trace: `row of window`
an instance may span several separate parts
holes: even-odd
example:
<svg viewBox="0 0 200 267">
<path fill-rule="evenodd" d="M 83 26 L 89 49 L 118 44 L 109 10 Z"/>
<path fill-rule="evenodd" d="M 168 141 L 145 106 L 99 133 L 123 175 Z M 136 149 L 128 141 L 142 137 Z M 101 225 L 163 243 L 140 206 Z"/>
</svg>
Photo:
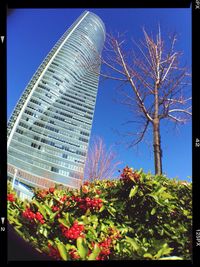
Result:
<svg viewBox="0 0 200 267">
<path fill-rule="evenodd" d="M 70 162 L 78 163 L 80 164 L 84 164 L 84 161 L 81 160 L 76 158 L 73 156 L 64 153 L 51 148 L 51 147 L 44 145 L 39 144 L 37 148 L 43 151 L 43 153 L 47 153 L 49 154 L 48 157 L 49 159 L 50 157 L 49 155 L 54 156 L 56 156 L 56 160 L 58 158 L 64 158 L 68 160 Z M 20 142 L 20 146 L 27 146 L 29 147 L 31 145 L 32 141 L 28 141 L 28 139 L 24 139 L 24 142 L 22 142 L 22 138 L 18 137 L 15 136 L 14 141 L 11 142 Z M 16 131 L 20 133 L 21 130 L 20 129 L 16 129 L 20 131 Z M 12 145 L 15 147 L 17 147 L 17 144 Z M 36 146 L 35 147 L 36 149 Z"/>
<path fill-rule="evenodd" d="M 28 103 L 30 104 L 26 107 L 29 109 L 31 109 L 38 112 L 43 114 L 48 117 L 48 118 L 54 114 L 50 115 L 49 112 L 57 113 L 61 115 L 62 116 L 66 117 L 67 114 L 62 112 L 63 111 L 57 110 L 53 110 L 55 109 L 50 108 L 48 112 L 44 112 L 44 114 L 43 111 L 41 109 L 37 108 L 34 107 L 34 104 Z M 64 126 L 65 130 L 66 130 L 78 133 L 79 134 L 89 136 L 89 133 L 84 131 L 81 131 L 77 129 L 78 125 L 72 122 L 65 119 L 65 122 L 66 120 L 67 124 L 70 124 L 74 126 L 73 128 L 67 125 Z M 61 128 L 60 130 L 56 130 L 56 132 L 58 132 L 63 135 L 65 136 L 67 133 L 67 132 L 62 130 Z M 53 118 L 57 119 L 60 118 L 55 115 L 53 117 Z M 25 119 L 26 119 L 26 117 L 22 117 Z"/>
<path fill-rule="evenodd" d="M 73 142 L 73 143 L 68 142 L 70 141 L 66 141 L 66 137 L 68 137 L 73 140 L 74 142 L 75 138 L 83 142 L 86 142 L 87 144 L 88 140 L 87 139 L 79 137 L 78 135 L 71 135 L 67 133 L 66 135 L 65 133 L 65 138 L 64 138 L 61 136 L 59 136 L 55 134 L 45 134 L 43 131 L 42 135 L 48 137 L 46 138 L 51 138 L 59 141 L 62 142 L 69 144 L 73 146 L 83 148 L 85 149 L 86 147 L 80 144 L 78 145 Z M 41 132 L 39 131 L 37 131 L 31 128 L 28 129 L 32 131 L 33 131 L 39 134 L 40 136 L 41 134 Z M 21 121 L 19 125 L 23 127 L 24 125 L 23 121 L 22 123 Z M 38 126 L 40 126 L 37 124 L 41 124 L 37 122 L 33 123 Z M 47 128 L 46 126 L 45 128 Z"/>
<path fill-rule="evenodd" d="M 48 138 L 54 139 L 60 142 L 63 142 L 68 144 L 72 146 L 78 147 L 84 149 L 88 148 L 87 147 L 86 145 L 82 145 L 80 142 L 79 145 L 75 144 L 74 141 L 75 140 L 77 139 L 78 140 L 85 143 L 88 143 L 89 140 L 88 139 L 77 136 L 67 134 L 64 139 L 62 136 L 55 134 L 51 133 L 51 134 L 43 132 L 42 135 L 47 137 Z M 31 127 L 28 129 L 33 132 L 38 134 L 40 136 L 42 131 L 34 129 Z M 17 132 L 21 134 L 23 134 L 23 130 L 17 128 Z M 72 143 L 71 143 L 68 141 L 66 141 L 66 136 L 72 140 Z M 41 137 L 35 136 L 34 139 L 39 141 Z M 22 122 L 20 122 L 19 127 L 22 126 L 23 128 L 24 123 Z M 56 145 L 56 144 L 54 145 L 59 147 L 58 148 L 62 149 L 62 146 L 60 145 Z M 27 137 L 27 134 L 26 135 Z"/>
<path fill-rule="evenodd" d="M 62 167 L 72 170 L 76 170 L 82 172 L 83 170 L 83 166 L 84 162 L 79 161 L 79 162 L 75 159 L 73 157 L 73 164 L 71 160 L 69 160 L 65 161 L 61 160 L 57 157 L 56 158 L 51 155 L 46 154 L 42 153 L 43 154 L 37 152 L 36 150 L 36 152 L 27 154 L 27 153 L 30 149 L 30 147 L 26 144 L 22 144 L 16 143 L 18 144 L 14 144 L 9 148 L 9 152 L 10 154 L 10 150 L 12 154 L 12 150 L 17 151 L 16 153 L 19 153 L 23 155 L 23 156 L 27 158 L 34 159 L 34 158 L 44 163 L 44 161 L 47 162 L 48 165 L 46 166 L 52 165 L 52 163 L 59 165 L 59 168 Z M 31 147 L 41 149 L 40 145 L 39 146 L 40 148 L 38 148 L 38 146 L 37 144 L 32 142 L 31 145 Z M 82 164 L 82 166 L 79 165 Z M 44 148 L 43 151 L 44 153 Z"/>
<path fill-rule="evenodd" d="M 69 118 L 71 118 L 76 121 L 79 121 L 85 124 L 90 125 L 92 124 L 85 121 L 79 119 L 78 120 L 76 116 L 74 116 L 67 114 L 66 116 Z M 31 102 L 39 105 L 44 107 L 44 108 L 46 107 L 44 103 L 38 101 L 38 100 L 32 99 L 36 97 L 34 96 L 32 96 L 31 100 L 30 100 Z M 61 104 L 57 102 L 55 102 L 59 105 L 61 105 L 62 105 L 62 109 L 63 109 L 71 113 L 71 111 L 66 109 L 67 108 L 63 108 L 63 105 L 66 106 L 64 105 L 66 104 Z M 43 99 L 40 100 L 47 102 L 48 104 L 48 102 Z M 78 114 L 77 113 L 78 117 L 78 119 L 80 115 Z M 59 110 L 61 108 L 58 106 Z M 56 105 L 54 105 L 55 107 L 56 109 Z M 84 116 L 81 117 L 85 118 Z M 36 98 L 38 99 L 38 97 Z M 88 119 L 87 117 L 86 119 Z"/>
<path fill-rule="evenodd" d="M 86 95 L 88 96 L 86 97 L 92 98 L 96 98 L 93 95 L 85 93 L 86 92 L 91 92 L 86 90 L 88 89 L 84 88 L 80 87 L 80 86 L 76 88 L 75 83 L 73 86 L 73 91 L 70 91 L 70 88 L 64 88 L 66 89 L 74 95 L 74 92 L 77 92 L 81 94 L 82 95 L 78 95 L 82 98 L 87 99 L 87 98 L 83 96 Z M 47 73 L 46 72 L 42 79 L 44 79 L 51 83 L 52 83 L 52 79 L 51 76 L 47 75 L 49 74 Z M 69 83 L 69 81 L 65 76 L 64 80 Z M 79 84 L 83 82 L 81 80 L 77 82 L 79 82 Z M 81 91 L 79 90 L 76 89 L 81 89 Z M 53 62 L 52 63 L 53 65 Z M 84 95 L 83 94 L 84 92 Z"/>
<path fill-rule="evenodd" d="M 33 165 L 34 166 L 44 169 L 48 171 L 54 172 L 59 174 L 68 176 L 79 179 L 82 174 L 82 173 L 75 172 L 73 171 L 65 170 L 61 168 L 58 168 L 54 166 L 49 166 L 49 165 L 44 163 L 40 161 L 36 161 L 30 157 L 29 157 L 26 155 L 21 155 L 21 153 L 16 152 L 12 150 L 10 150 L 8 154 L 19 160 L 23 160 L 21 161 L 26 162 Z"/>
<path fill-rule="evenodd" d="M 60 184 L 61 183 L 68 186 L 75 188 L 79 185 L 79 180 L 76 179 L 72 177 L 69 177 L 57 174 L 55 176 L 53 172 L 48 172 L 45 170 L 32 165 L 27 163 L 25 163 L 21 160 L 14 158 L 10 155 L 9 159 L 9 163 L 16 166 L 21 169 L 24 170 L 25 168 L 26 172 L 25 179 L 24 178 L 20 178 L 25 181 L 26 185 L 27 183 L 35 186 L 36 184 L 38 187 L 38 184 L 41 185 L 45 186 L 49 188 L 49 180 L 53 180 L 52 181 Z M 48 177 L 48 179 L 47 181 L 46 179 L 41 182 L 41 178 L 40 177 Z M 47 176 L 46 171 L 48 174 L 48 176 Z"/>
<path fill-rule="evenodd" d="M 86 152 L 84 151 L 77 150 L 67 146 L 61 145 L 63 144 L 56 143 L 50 140 L 44 139 L 46 138 L 41 138 L 40 141 L 41 142 L 50 146 L 55 147 L 59 149 L 61 149 L 75 154 L 80 155 L 85 157 L 86 156 Z M 27 132 L 26 134 L 26 137 L 28 137 L 32 139 L 33 138 L 31 133 Z M 65 141 L 65 143 L 67 143 L 72 146 L 76 146 L 77 148 L 78 144 L 77 146 L 76 144 Z M 24 123 L 20 122 L 19 125 L 23 127 L 24 125 Z M 27 125 L 24 126 L 27 128 Z M 39 148 L 37 147 L 35 146 L 35 148 Z M 25 138 L 25 135 L 23 135 L 24 136 Z"/>
<path fill-rule="evenodd" d="M 77 111 L 77 109 L 79 110 L 81 109 L 77 108 L 76 107 L 69 104 L 67 104 L 68 107 L 69 105 L 69 108 L 73 108 L 73 110 L 70 110 L 65 108 L 66 111 L 70 113 L 73 112 L 74 114 L 90 120 L 92 120 L 92 117 L 88 116 L 89 115 L 84 115 L 81 113 Z M 36 97 L 49 104 L 50 104 L 47 100 L 46 102 L 46 97 L 44 100 L 44 95 L 42 93 L 38 92 L 40 90 L 36 91 L 35 91 L 32 97 Z M 53 98 L 55 102 L 65 106 L 66 107 L 66 102 L 63 101 L 59 99 L 56 99 L 54 96 Z M 51 96 L 47 94 L 45 95 L 50 98 L 51 98 Z M 87 112 L 90 113 L 92 112 Z"/>
<path fill-rule="evenodd" d="M 65 44 L 62 48 L 64 51 L 69 51 L 71 50 L 70 46 L 73 47 L 71 48 L 77 52 L 78 51 L 81 56 L 81 58 L 84 62 L 84 67 L 87 68 L 88 66 L 88 58 L 87 51 L 85 51 L 82 49 L 80 49 L 80 44 L 75 41 L 77 40 L 71 39 L 70 42 L 66 43 Z"/>
</svg>

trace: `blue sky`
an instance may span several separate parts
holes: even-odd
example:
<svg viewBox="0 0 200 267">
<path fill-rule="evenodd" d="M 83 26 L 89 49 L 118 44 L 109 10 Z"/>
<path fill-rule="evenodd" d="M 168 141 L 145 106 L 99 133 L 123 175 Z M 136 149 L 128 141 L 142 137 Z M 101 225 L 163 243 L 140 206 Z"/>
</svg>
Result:
<svg viewBox="0 0 200 267">
<path fill-rule="evenodd" d="M 65 31 L 84 10 L 79 8 L 73 9 L 17 9 L 8 16 L 7 25 L 7 100 L 7 113 L 9 117 L 25 87 L 41 62 L 48 53 L 55 43 Z M 143 25 L 147 31 L 155 33 L 159 22 L 163 34 L 168 34 L 175 32 L 178 34 L 178 40 L 176 48 L 184 52 L 182 63 L 185 63 L 191 67 L 191 9 L 169 9 L 165 8 L 147 9 L 122 8 L 118 9 L 88 9 L 101 17 L 105 25 L 107 32 L 127 32 L 128 39 L 134 38 L 136 40 L 142 39 L 143 35 L 142 30 Z M 126 143 L 127 139 L 122 138 L 117 132 L 118 131 L 122 134 L 127 130 L 134 131 L 134 124 L 123 126 L 123 123 L 131 119 L 131 114 L 126 107 L 119 104 L 114 100 L 120 98 L 116 90 L 117 82 L 109 81 L 102 81 L 100 78 L 100 82 L 92 129 L 92 136 L 97 135 L 103 138 L 107 146 L 113 145 L 113 149 L 117 152 L 119 160 L 123 162 L 119 167 L 121 170 L 126 164 L 136 169 L 143 168 L 146 172 L 150 171 L 154 174 L 154 163 L 152 147 L 142 143 L 136 148 L 132 148 L 128 149 Z M 162 124 L 161 132 L 163 155 L 163 172 L 171 178 L 176 177 L 187 181 L 187 177 L 192 175 L 192 147 L 191 143 L 192 131 L 191 122 L 183 126 L 180 126 L 178 130 L 171 125 Z"/>
</svg>

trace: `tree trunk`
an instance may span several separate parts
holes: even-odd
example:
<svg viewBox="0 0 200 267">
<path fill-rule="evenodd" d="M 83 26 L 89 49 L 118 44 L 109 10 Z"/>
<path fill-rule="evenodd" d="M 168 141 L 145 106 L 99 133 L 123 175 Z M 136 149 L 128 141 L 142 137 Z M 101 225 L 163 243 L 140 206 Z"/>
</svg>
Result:
<svg viewBox="0 0 200 267">
<path fill-rule="evenodd" d="M 160 128 L 160 123 L 159 119 L 154 119 L 153 124 L 153 138 L 154 156 L 155 174 L 159 174 L 158 175 L 162 174 L 162 154 L 161 145 Z"/>
</svg>

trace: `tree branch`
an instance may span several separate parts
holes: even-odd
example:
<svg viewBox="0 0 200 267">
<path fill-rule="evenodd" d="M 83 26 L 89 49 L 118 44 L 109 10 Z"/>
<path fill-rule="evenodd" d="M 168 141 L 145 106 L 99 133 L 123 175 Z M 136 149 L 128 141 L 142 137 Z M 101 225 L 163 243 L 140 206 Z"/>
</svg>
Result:
<svg viewBox="0 0 200 267">
<path fill-rule="evenodd" d="M 186 119 L 181 119 L 176 117 L 169 114 L 165 117 L 168 117 L 172 119 L 174 121 L 178 123 L 185 123 L 186 121 Z"/>
<path fill-rule="evenodd" d="M 123 57 L 119 46 L 118 45 L 117 39 L 115 42 L 116 42 L 117 51 L 118 51 L 120 58 L 126 74 L 128 79 L 130 82 L 133 89 L 140 104 L 140 106 L 148 120 L 152 122 L 153 120 L 149 114 L 148 113 L 144 105 L 144 103 L 143 103 L 139 93 L 132 79 L 128 70 L 125 62 Z"/>
<path fill-rule="evenodd" d="M 168 111 L 169 113 L 174 112 L 180 112 L 185 113 L 192 116 L 192 113 L 186 110 L 182 109 L 173 109 Z M 189 109 L 192 107 L 187 108 Z"/>
<path fill-rule="evenodd" d="M 129 145 L 129 148 L 134 146 L 138 144 L 142 141 L 147 130 L 150 122 L 149 120 L 146 120 L 146 122 L 142 131 L 136 134 L 140 136 L 139 137 Z"/>
</svg>

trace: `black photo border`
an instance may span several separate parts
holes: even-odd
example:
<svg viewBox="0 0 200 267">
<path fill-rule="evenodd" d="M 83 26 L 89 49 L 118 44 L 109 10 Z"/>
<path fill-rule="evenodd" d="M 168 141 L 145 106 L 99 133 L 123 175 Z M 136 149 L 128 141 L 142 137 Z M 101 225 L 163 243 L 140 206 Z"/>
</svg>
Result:
<svg viewBox="0 0 200 267">
<path fill-rule="evenodd" d="M 198 66 L 200 61 L 200 40 L 199 36 L 200 28 L 200 0 L 125 0 L 121 1 L 87 0 L 78 0 L 72 1 L 58 0 L 54 1 L 36 0 L 12 0 L 0 0 L 0 37 L 4 37 L 3 43 L 0 38 L 0 97 L 1 101 L 0 124 L 0 217 L 5 219 L 4 224 L 0 219 L 0 261 L 3 265 L 13 265 L 17 263 L 21 265 L 34 265 L 38 262 L 47 266 L 56 264 L 56 266 L 65 264 L 75 266 L 86 265 L 95 266 L 115 264 L 123 264 L 139 266 L 188 266 L 186 267 L 199 265 L 200 261 L 200 246 L 197 237 L 197 231 L 200 230 L 200 221 L 198 218 L 200 198 L 199 184 L 200 174 L 200 148 L 197 141 L 200 140 L 200 105 L 198 96 L 199 72 Z M 36 252 L 33 251 L 29 244 L 25 244 L 22 240 L 19 241 L 17 235 L 7 223 L 7 166 L 7 108 L 6 104 L 7 100 L 6 86 L 7 82 L 6 73 L 6 19 L 8 9 L 23 8 L 111 8 L 189 8 L 192 4 L 192 108 L 193 112 L 192 121 L 192 165 L 193 199 L 193 260 L 192 261 L 115 261 L 113 262 L 109 261 L 101 262 L 97 261 L 93 262 L 67 262 L 48 260 L 48 258 L 42 257 Z M 8 237 L 12 247 L 12 252 L 16 260 L 8 261 L 8 253 L 7 249 L 8 245 Z M 18 260 L 20 252 L 24 257 L 24 261 Z M 38 259 L 33 261 L 33 258 Z"/>
</svg>

